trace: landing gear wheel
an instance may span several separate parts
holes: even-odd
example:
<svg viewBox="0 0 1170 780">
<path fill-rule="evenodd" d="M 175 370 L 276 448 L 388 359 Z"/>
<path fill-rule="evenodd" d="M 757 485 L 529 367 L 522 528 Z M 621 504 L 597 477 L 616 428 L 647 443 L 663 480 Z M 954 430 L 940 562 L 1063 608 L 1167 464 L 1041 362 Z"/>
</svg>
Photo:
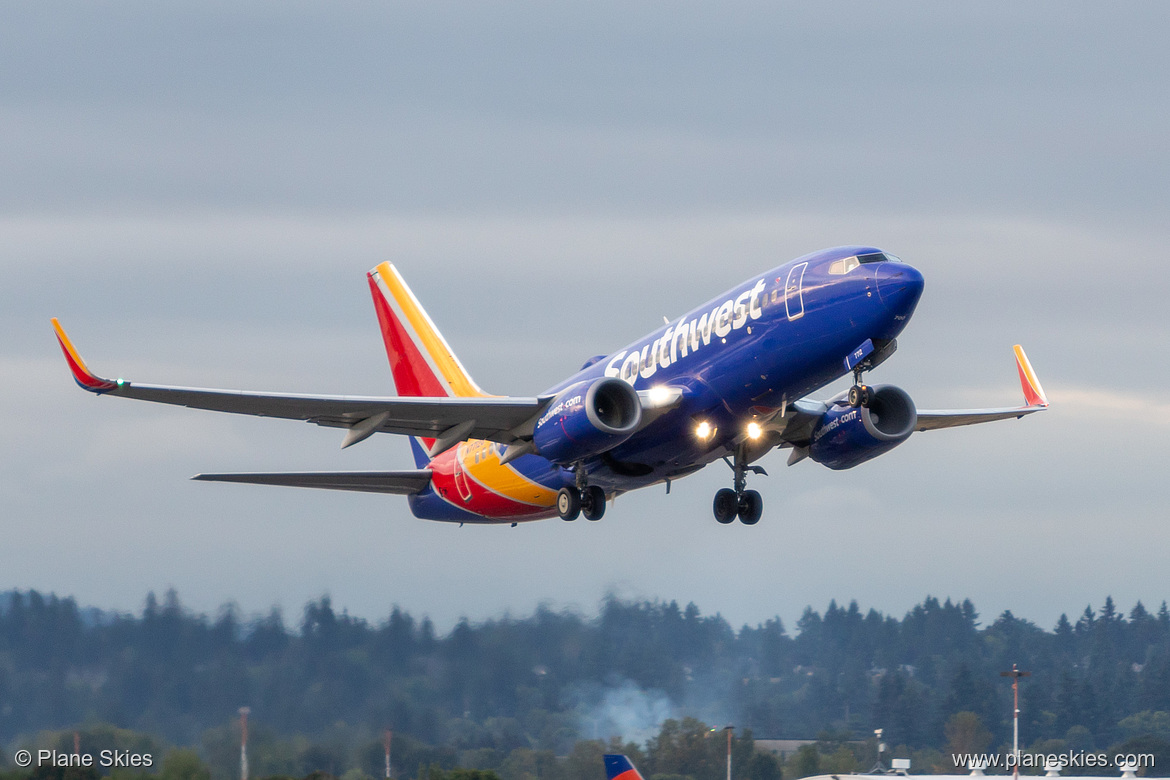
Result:
<svg viewBox="0 0 1170 780">
<path fill-rule="evenodd" d="M 606 499 L 604 491 L 599 486 L 589 486 L 582 491 L 581 496 L 581 511 L 585 518 L 590 521 L 596 521 L 601 519 L 605 512 L 606 506 Z"/>
<path fill-rule="evenodd" d="M 734 490 L 727 488 L 723 488 L 716 492 L 713 504 L 713 510 L 716 520 L 722 524 L 729 524 L 734 520 L 738 511 L 739 501 L 737 494 Z"/>
<path fill-rule="evenodd" d="M 853 385 L 848 392 L 848 404 L 854 408 L 861 407 L 868 407 L 872 399 L 872 389 L 867 385 Z"/>
<path fill-rule="evenodd" d="M 737 513 L 741 522 L 746 525 L 753 525 L 759 522 L 762 515 L 763 505 L 762 498 L 759 492 L 754 490 L 746 490 L 738 497 L 737 508 Z"/>
<path fill-rule="evenodd" d="M 566 521 L 574 521 L 578 516 L 581 509 L 581 499 L 580 494 L 576 489 L 565 487 L 558 492 L 556 504 L 557 511 L 560 517 Z"/>
</svg>

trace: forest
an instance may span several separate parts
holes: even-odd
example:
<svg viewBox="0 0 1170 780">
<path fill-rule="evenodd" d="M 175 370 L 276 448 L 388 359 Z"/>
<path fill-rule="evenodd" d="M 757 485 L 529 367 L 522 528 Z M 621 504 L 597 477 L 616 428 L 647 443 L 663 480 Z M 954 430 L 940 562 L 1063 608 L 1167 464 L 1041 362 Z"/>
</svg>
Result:
<svg viewBox="0 0 1170 780">
<path fill-rule="evenodd" d="M 292 625 L 279 611 L 247 619 L 231 604 L 210 617 L 186 609 L 175 592 L 147 596 L 140 615 L 80 608 L 74 599 L 16 590 L 0 595 L 0 771 L 15 772 L 10 756 L 17 747 L 54 745 L 71 751 L 75 732 L 90 751 L 106 745 L 156 751 L 156 770 L 170 778 L 238 776 L 240 706 L 251 708 L 249 751 L 254 776 L 381 776 L 383 730 L 392 729 L 394 777 L 444 780 L 452 771 L 489 770 L 505 780 L 602 778 L 600 753 L 617 748 L 632 755 L 648 780 L 719 780 L 727 743 L 710 735 L 731 724 L 737 780 L 766 780 L 869 769 L 878 758 L 872 730 L 881 728 L 894 754 L 913 757 L 915 771 L 950 771 L 948 751 L 1000 749 L 1011 739 L 1011 683 L 999 674 L 1016 664 L 1032 674 L 1021 682 L 1021 743 L 1041 752 L 1140 746 L 1170 760 L 1170 614 L 1165 603 L 1152 613 L 1139 602 L 1124 613 L 1110 598 L 1046 629 L 1006 612 L 984 622 L 971 602 L 928 598 L 900 618 L 833 602 L 822 613 L 808 607 L 790 632 L 779 618 L 736 629 L 718 614 L 704 615 L 695 604 L 606 598 L 593 616 L 541 608 L 528 616 L 459 623 L 443 635 L 427 620 L 392 607 L 384 619 L 372 622 L 335 609 L 328 596 L 310 602 Z M 754 747 L 757 739 L 816 739 L 816 743 L 777 758 Z"/>
</svg>

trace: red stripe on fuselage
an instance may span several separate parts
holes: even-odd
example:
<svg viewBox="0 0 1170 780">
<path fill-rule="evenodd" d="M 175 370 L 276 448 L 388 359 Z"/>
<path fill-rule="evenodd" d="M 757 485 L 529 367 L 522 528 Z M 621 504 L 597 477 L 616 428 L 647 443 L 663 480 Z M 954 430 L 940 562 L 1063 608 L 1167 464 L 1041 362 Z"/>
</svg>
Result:
<svg viewBox="0 0 1170 780">
<path fill-rule="evenodd" d="M 463 445 L 459 445 L 434 458 L 427 467 L 432 470 L 431 485 L 438 495 L 459 508 L 490 518 L 497 519 L 550 517 L 556 514 L 552 509 L 518 502 L 495 493 L 477 482 L 464 470 L 458 482 L 456 478 L 456 460 Z"/>
</svg>

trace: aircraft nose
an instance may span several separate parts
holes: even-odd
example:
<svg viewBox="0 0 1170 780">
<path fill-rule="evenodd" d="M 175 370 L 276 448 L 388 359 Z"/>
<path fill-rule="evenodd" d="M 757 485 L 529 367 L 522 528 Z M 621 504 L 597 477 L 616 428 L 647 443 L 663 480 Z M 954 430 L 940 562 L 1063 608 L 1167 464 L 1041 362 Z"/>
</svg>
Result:
<svg viewBox="0 0 1170 780">
<path fill-rule="evenodd" d="M 923 290 L 924 282 L 922 274 L 910 265 L 900 262 L 882 262 L 875 270 L 875 277 L 879 299 L 890 309 L 903 313 L 914 308 Z"/>
</svg>

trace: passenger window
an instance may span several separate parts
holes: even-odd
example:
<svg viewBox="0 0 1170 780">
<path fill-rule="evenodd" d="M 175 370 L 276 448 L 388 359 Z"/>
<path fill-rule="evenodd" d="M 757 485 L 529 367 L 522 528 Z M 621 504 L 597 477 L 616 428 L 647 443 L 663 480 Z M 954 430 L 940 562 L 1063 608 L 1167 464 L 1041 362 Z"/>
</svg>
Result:
<svg viewBox="0 0 1170 780">
<path fill-rule="evenodd" d="M 848 273 L 859 266 L 858 258 L 856 256 L 834 261 L 829 268 L 829 274 L 836 275 L 843 275 Z"/>
</svg>

